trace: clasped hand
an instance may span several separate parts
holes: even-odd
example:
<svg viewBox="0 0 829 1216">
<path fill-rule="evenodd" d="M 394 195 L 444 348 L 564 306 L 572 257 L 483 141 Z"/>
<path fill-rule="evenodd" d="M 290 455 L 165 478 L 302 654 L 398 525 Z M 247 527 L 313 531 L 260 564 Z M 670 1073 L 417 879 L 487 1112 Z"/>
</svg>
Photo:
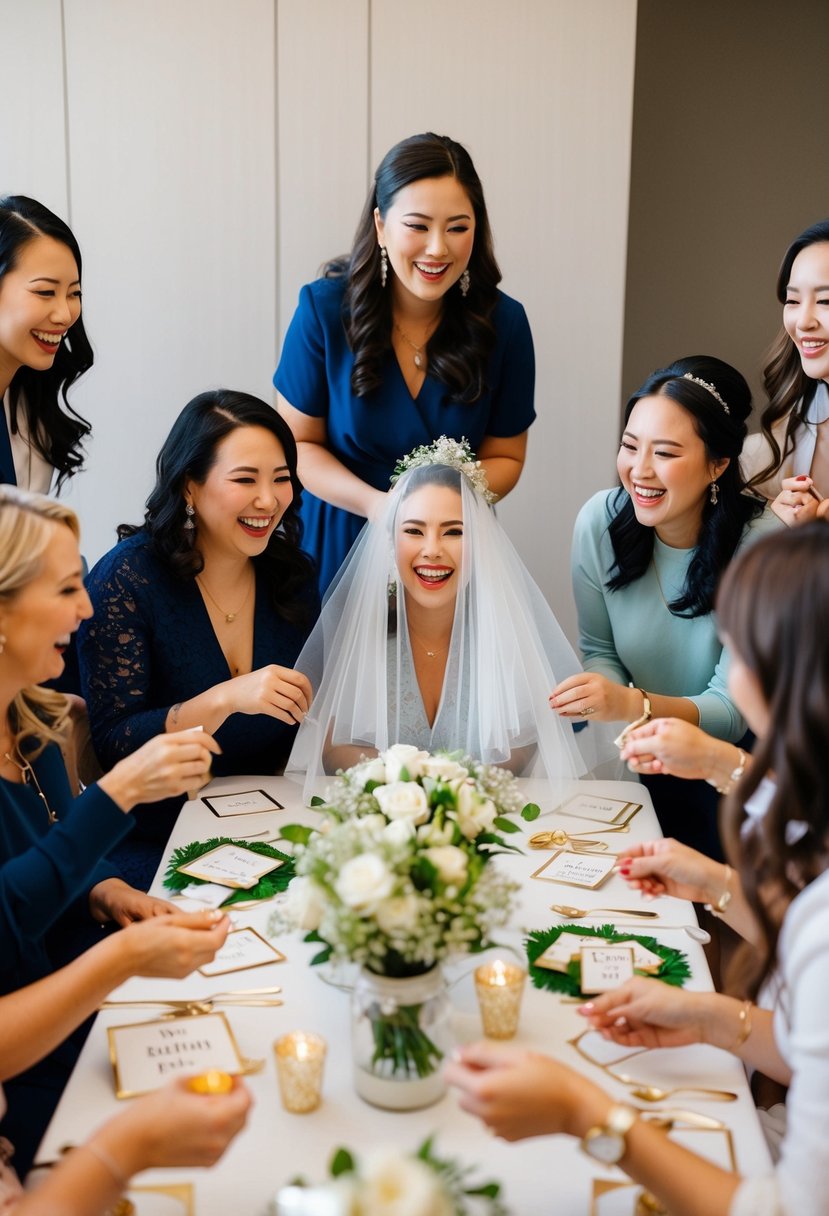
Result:
<svg viewBox="0 0 829 1216">
<path fill-rule="evenodd" d="M 228 682 L 227 688 L 231 703 L 231 712 L 250 714 L 267 714 L 291 725 L 301 723 L 311 704 L 312 690 L 308 678 L 301 672 L 274 664 L 270 664 L 245 675 L 238 676 Z"/>
<path fill-rule="evenodd" d="M 552 709 L 562 717 L 575 718 L 592 716 L 598 721 L 633 721 L 642 713 L 642 696 L 639 691 L 614 682 L 599 673 L 581 672 L 566 679 L 558 684 L 549 696 L 549 703 Z"/>
</svg>

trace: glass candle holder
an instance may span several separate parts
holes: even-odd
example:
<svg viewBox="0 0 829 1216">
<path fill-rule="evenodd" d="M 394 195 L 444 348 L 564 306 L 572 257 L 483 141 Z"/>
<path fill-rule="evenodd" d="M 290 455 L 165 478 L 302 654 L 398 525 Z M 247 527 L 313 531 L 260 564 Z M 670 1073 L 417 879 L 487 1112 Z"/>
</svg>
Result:
<svg viewBox="0 0 829 1216">
<path fill-rule="evenodd" d="M 278 1079 L 283 1107 L 291 1113 L 306 1113 L 314 1110 L 320 1105 L 324 1064 L 326 1052 L 326 1042 L 320 1035 L 296 1031 L 283 1036 L 274 1044 Z"/>
<path fill-rule="evenodd" d="M 475 985 L 485 1036 L 495 1039 L 511 1039 L 517 1031 L 524 986 L 527 976 L 526 970 L 515 964 L 498 960 L 479 966 L 475 972 Z"/>
</svg>

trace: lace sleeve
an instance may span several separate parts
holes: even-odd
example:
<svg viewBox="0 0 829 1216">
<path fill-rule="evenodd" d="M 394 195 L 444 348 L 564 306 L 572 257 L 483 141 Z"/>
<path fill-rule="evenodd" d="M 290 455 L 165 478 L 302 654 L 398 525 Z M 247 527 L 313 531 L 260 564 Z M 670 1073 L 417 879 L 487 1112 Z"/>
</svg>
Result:
<svg viewBox="0 0 829 1216">
<path fill-rule="evenodd" d="M 131 564 L 129 554 L 119 555 L 116 547 L 90 574 L 88 587 L 94 610 L 94 617 L 81 626 L 78 645 L 82 690 L 87 703 L 92 739 L 98 757 L 105 769 L 136 750 L 149 739 L 163 731 L 169 707 L 158 707 L 152 704 L 152 615 L 149 602 L 150 577 Z"/>
</svg>

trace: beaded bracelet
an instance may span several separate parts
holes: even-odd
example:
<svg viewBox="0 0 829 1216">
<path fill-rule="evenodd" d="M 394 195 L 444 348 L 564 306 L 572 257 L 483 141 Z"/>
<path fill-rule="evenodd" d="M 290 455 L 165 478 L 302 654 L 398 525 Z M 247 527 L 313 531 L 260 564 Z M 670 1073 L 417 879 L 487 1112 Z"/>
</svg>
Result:
<svg viewBox="0 0 829 1216">
<path fill-rule="evenodd" d="M 713 786 L 718 794 L 723 795 L 727 795 L 741 778 L 745 770 L 747 759 L 747 754 L 743 749 L 738 747 L 739 759 L 738 763 L 729 775 L 727 782 L 722 786 L 717 785 L 716 780 L 711 778 L 706 779 L 707 783 Z"/>
</svg>

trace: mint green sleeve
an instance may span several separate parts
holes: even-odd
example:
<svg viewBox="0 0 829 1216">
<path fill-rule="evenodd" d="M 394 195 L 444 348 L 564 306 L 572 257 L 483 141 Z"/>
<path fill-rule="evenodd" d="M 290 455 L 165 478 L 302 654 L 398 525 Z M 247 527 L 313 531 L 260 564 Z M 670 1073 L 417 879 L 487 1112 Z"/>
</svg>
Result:
<svg viewBox="0 0 829 1216">
<path fill-rule="evenodd" d="M 609 521 L 606 508 L 607 493 L 599 493 L 589 500 L 580 511 L 575 524 L 571 558 L 572 583 L 578 618 L 579 648 L 585 670 L 603 675 L 614 683 L 628 685 L 631 678 L 615 650 L 612 624 L 607 603 L 607 593 L 604 584 L 608 576 L 602 552 L 602 541 Z"/>
</svg>

